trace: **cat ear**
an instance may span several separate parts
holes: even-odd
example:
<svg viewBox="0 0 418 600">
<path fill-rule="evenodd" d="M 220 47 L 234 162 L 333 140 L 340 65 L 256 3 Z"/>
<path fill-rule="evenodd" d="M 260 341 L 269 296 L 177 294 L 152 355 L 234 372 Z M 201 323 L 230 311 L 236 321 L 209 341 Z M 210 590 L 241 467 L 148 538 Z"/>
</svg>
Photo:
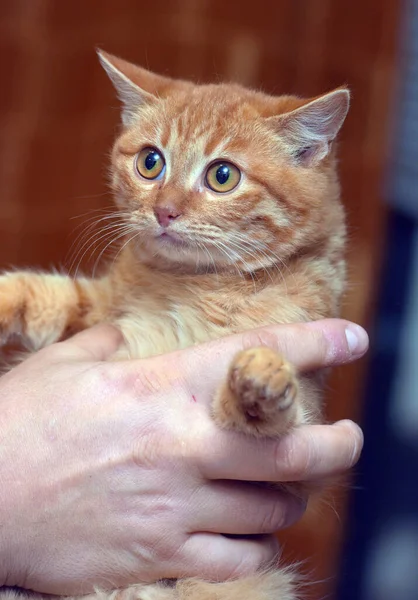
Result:
<svg viewBox="0 0 418 600">
<path fill-rule="evenodd" d="M 276 130 L 285 141 L 292 155 L 302 165 L 316 164 L 328 154 L 333 140 L 337 135 L 345 119 L 349 108 L 350 94 L 346 88 L 340 88 L 313 100 L 294 110 L 278 117 L 271 117 L 267 121 L 274 121 Z"/>
<path fill-rule="evenodd" d="M 172 80 L 162 76 L 157 75 L 120 58 L 112 55 L 101 50 L 97 50 L 98 56 L 101 64 L 111 80 L 123 105 L 122 114 L 122 120 L 125 125 L 129 125 L 133 122 L 137 115 L 138 107 L 144 104 L 148 104 L 156 101 L 163 91 L 167 89 Z"/>
</svg>

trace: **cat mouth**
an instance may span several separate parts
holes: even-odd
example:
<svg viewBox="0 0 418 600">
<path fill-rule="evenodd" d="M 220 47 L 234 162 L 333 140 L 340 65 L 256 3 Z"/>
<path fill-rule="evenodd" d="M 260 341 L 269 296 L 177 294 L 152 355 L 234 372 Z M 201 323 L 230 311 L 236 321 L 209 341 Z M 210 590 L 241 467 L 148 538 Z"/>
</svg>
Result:
<svg viewBox="0 0 418 600">
<path fill-rule="evenodd" d="M 162 243 L 166 245 L 171 245 L 175 246 L 180 247 L 188 246 L 189 244 L 175 232 L 170 232 L 165 230 L 155 235 L 155 239 Z"/>
</svg>

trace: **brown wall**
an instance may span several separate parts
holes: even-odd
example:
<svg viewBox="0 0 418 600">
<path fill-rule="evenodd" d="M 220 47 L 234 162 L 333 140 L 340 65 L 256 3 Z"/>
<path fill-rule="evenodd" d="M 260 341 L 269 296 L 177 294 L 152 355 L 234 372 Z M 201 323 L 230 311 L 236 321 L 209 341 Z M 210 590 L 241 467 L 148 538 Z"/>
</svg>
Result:
<svg viewBox="0 0 418 600">
<path fill-rule="evenodd" d="M 97 46 L 163 73 L 202 81 L 233 78 L 273 93 L 290 92 L 312 96 L 347 82 L 353 93 L 352 107 L 341 137 L 341 175 L 350 228 L 350 273 L 353 284 L 348 292 L 345 315 L 364 324 L 372 311 L 372 299 L 382 235 L 384 213 L 380 197 L 381 176 L 385 157 L 388 114 L 394 69 L 400 0 L 264 0 L 258 3 L 253 0 L 160 0 L 156 2 L 137 0 L 1 0 L 0 9 L 0 267 L 68 264 L 69 249 L 77 234 L 76 227 L 90 216 L 73 218 L 111 203 L 106 187 L 106 158 L 118 121 L 117 102 L 109 82 L 99 66 L 93 49 Z M 293 534 L 287 548 L 292 556 L 316 555 L 311 565 L 319 579 L 334 573 L 343 524 L 325 507 L 320 518 L 311 519 Z M 335 374 L 330 386 L 329 416 L 333 419 L 358 415 L 363 367 L 353 366 Z M 311 592 L 314 597 L 332 589 L 332 583 Z M 344 497 L 338 508 L 343 515 Z"/>
</svg>

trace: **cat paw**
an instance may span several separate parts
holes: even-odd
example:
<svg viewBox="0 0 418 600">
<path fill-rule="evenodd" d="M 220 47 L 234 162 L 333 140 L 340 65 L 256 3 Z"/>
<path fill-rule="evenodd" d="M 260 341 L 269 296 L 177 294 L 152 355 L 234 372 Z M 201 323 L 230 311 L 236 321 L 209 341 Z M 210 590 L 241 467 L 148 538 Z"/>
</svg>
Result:
<svg viewBox="0 0 418 600">
<path fill-rule="evenodd" d="M 246 433 L 265 436 L 274 436 L 283 435 L 295 425 L 299 411 L 298 394 L 298 381 L 294 367 L 281 355 L 268 347 L 260 347 L 242 351 L 233 360 L 226 383 L 215 400 L 214 409 L 214 416 L 216 421 L 226 427 L 240 430 Z"/>
<path fill-rule="evenodd" d="M 266 347 L 262 347 L 243 351 L 236 356 L 229 375 L 229 385 L 232 392 L 240 399 L 242 408 L 246 417 L 250 421 L 254 419 L 265 420 L 278 412 L 288 410 L 295 399 L 297 391 L 297 382 L 293 367 L 281 355 Z"/>
<path fill-rule="evenodd" d="M 17 301 L 16 287 L 12 277 L 5 275 L 0 277 L 0 345 L 5 344 L 10 336 L 16 333 L 20 333 L 20 314 L 21 308 Z"/>
</svg>

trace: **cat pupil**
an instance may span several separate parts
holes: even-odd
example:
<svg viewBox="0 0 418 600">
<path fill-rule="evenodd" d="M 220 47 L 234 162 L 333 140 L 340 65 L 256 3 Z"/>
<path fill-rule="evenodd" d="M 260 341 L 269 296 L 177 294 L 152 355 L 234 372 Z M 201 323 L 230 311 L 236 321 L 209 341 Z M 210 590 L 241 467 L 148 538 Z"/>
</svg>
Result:
<svg viewBox="0 0 418 600">
<path fill-rule="evenodd" d="M 230 171 L 228 166 L 226 165 L 222 165 L 217 169 L 216 174 L 216 178 L 219 184 L 223 185 L 224 184 L 228 181 L 230 175 Z"/>
<path fill-rule="evenodd" d="M 157 152 L 153 151 L 151 151 L 147 156 L 145 160 L 145 166 L 147 170 L 151 170 L 155 167 L 157 162 L 158 162 L 159 156 Z"/>
</svg>

